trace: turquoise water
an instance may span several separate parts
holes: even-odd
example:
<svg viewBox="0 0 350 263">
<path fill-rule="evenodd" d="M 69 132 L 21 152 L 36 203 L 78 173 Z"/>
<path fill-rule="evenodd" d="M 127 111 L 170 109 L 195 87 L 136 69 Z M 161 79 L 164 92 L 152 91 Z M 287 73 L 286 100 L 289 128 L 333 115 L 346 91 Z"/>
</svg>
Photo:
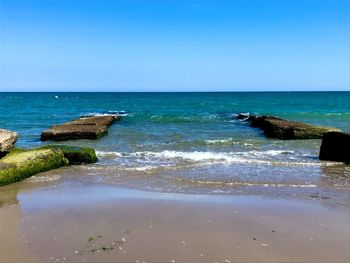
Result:
<svg viewBox="0 0 350 263">
<path fill-rule="evenodd" d="M 349 168 L 345 165 L 319 161 L 317 157 L 321 140 L 285 141 L 268 139 L 263 136 L 260 130 L 249 127 L 242 122 L 233 120 L 233 116 L 240 112 L 248 112 L 252 114 L 268 114 L 318 125 L 332 126 L 350 132 L 350 92 L 267 92 L 265 93 L 0 93 L 0 127 L 16 131 L 21 135 L 17 145 L 21 147 L 41 146 L 40 133 L 51 125 L 71 120 L 85 114 L 94 113 L 98 114 L 110 112 L 123 115 L 122 120 L 110 127 L 108 135 L 97 141 L 83 140 L 64 142 L 71 145 L 89 145 L 97 150 L 100 162 L 94 165 L 75 167 L 66 172 L 85 174 L 106 183 L 131 185 L 136 187 L 156 190 L 183 191 L 199 188 L 214 191 L 230 191 L 239 187 L 336 187 L 341 188 L 348 187 Z M 333 175 L 340 175 L 339 180 L 334 180 Z"/>
</svg>

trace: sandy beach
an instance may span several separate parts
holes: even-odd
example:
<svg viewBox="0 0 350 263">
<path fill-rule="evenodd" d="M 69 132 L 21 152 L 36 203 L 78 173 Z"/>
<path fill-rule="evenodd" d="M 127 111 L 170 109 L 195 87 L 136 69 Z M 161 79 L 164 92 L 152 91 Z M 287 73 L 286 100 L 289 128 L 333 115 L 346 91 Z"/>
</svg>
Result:
<svg viewBox="0 0 350 263">
<path fill-rule="evenodd" d="M 1 198 L 0 218 L 1 222 L 0 239 L 0 262 L 349 262 L 350 231 L 349 227 L 350 217 L 348 207 L 330 205 L 318 200 L 283 199 L 258 196 L 245 196 L 190 194 L 177 194 L 143 191 L 102 184 L 85 182 L 77 179 L 33 184 L 27 181 L 1 188 Z"/>
</svg>

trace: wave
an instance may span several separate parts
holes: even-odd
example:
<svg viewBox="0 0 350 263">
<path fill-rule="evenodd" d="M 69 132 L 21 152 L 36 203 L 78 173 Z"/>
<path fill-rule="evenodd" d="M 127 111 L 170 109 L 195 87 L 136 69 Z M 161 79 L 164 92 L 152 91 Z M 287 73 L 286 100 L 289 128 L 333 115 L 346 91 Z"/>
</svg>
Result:
<svg viewBox="0 0 350 263">
<path fill-rule="evenodd" d="M 28 182 L 47 182 L 59 180 L 61 177 L 62 176 L 55 174 L 57 175 L 53 174 L 55 175 L 48 175 L 42 176 L 36 175 L 38 176 L 33 176 L 27 179 Z"/>
<path fill-rule="evenodd" d="M 350 113 L 348 112 L 341 112 L 343 113 L 338 112 L 334 112 L 332 113 L 327 113 L 324 115 L 329 116 L 346 116 L 350 115 Z"/>
<path fill-rule="evenodd" d="M 261 115 L 257 113 L 245 112 L 218 112 L 217 115 L 224 119 L 228 119 L 235 122 L 243 122 L 247 120 L 248 119 L 250 115 Z M 236 119 L 239 115 L 241 118 Z"/>
<path fill-rule="evenodd" d="M 317 160 L 309 161 L 304 161 L 302 157 L 301 157 L 300 161 L 296 160 L 293 150 L 275 150 L 257 151 L 233 152 L 220 152 L 194 151 L 190 152 L 165 150 L 165 151 L 156 152 L 152 151 L 146 151 L 130 153 L 112 152 L 104 152 L 98 151 L 97 154 L 100 157 L 109 156 L 119 158 L 128 158 L 128 160 L 133 159 L 137 167 L 143 167 L 149 163 L 156 164 L 162 164 L 167 161 L 170 163 L 166 166 L 177 166 L 182 164 L 185 162 L 190 162 L 202 165 L 219 164 L 257 164 L 264 165 L 287 166 L 329 166 L 337 164 L 333 162 L 318 162 Z"/>
<path fill-rule="evenodd" d="M 99 116 L 129 116 L 133 116 L 133 114 L 129 112 L 125 111 L 106 111 L 104 112 L 96 112 L 86 113 L 79 115 L 82 117 Z"/>
<path fill-rule="evenodd" d="M 158 166 L 144 165 L 146 166 L 138 167 L 127 167 L 123 168 L 123 170 L 138 171 L 145 171 L 154 170 L 159 168 Z"/>
<path fill-rule="evenodd" d="M 254 144 L 246 142 L 238 141 L 232 138 L 227 138 L 229 139 L 222 139 L 204 140 L 203 142 L 208 145 L 240 145 L 249 146 L 253 146 Z M 201 142 L 200 140 L 199 142 Z"/>
<path fill-rule="evenodd" d="M 239 181 L 235 182 L 215 181 L 205 181 L 197 179 L 180 178 L 176 177 L 166 177 L 166 179 L 173 181 L 186 182 L 184 183 L 191 184 L 207 185 L 228 186 L 245 186 L 266 187 L 283 187 L 304 188 L 315 188 L 319 187 L 315 184 L 306 184 L 284 183 L 275 183 L 255 182 L 257 183 L 249 182 L 245 182 Z"/>
<path fill-rule="evenodd" d="M 317 184 L 308 182 L 280 182 L 279 180 L 275 181 L 266 181 L 270 179 L 268 178 L 264 179 L 263 177 L 258 180 L 260 181 L 243 181 L 241 180 L 245 178 L 233 178 L 229 181 L 228 178 L 223 178 L 218 180 L 214 180 L 198 177 L 188 177 L 178 176 L 167 173 L 162 173 L 164 174 L 160 174 L 158 178 L 161 178 L 170 182 L 176 182 L 176 185 L 198 186 L 211 187 L 235 187 L 239 186 L 244 187 L 262 187 L 291 188 L 316 188 L 319 186 Z M 110 166 L 106 167 L 90 166 L 80 166 L 79 169 L 89 170 L 93 172 L 98 172 L 99 176 L 103 174 L 103 172 L 107 172 L 106 175 L 110 175 L 111 172 L 119 171 L 134 172 L 142 172 L 149 178 L 150 173 L 154 175 L 153 170 L 159 170 L 160 167 L 148 165 L 143 167 L 130 167 Z M 217 193 L 222 193 L 225 191 L 216 189 Z M 165 185 L 161 185 L 158 189 L 161 189 Z M 107 177 L 107 180 L 111 180 L 111 177 Z M 118 177 L 118 180 L 123 178 Z M 140 178 L 139 176 L 137 180 Z M 168 168 L 172 169 L 171 167 Z"/>
<path fill-rule="evenodd" d="M 122 157 L 123 156 L 122 153 L 117 152 L 113 151 L 96 151 L 96 155 L 99 157 L 112 156 L 118 157 Z"/>
<path fill-rule="evenodd" d="M 194 161 L 213 160 L 226 160 L 228 161 L 232 160 L 237 156 L 257 156 L 262 157 L 271 156 L 275 156 L 283 154 L 293 154 L 295 151 L 281 150 L 277 150 L 257 151 L 235 152 L 218 152 L 196 151 L 190 152 L 176 151 L 172 151 L 167 150 L 160 152 L 136 152 L 131 155 L 141 156 L 145 155 L 166 158 L 178 158 L 189 159 Z"/>
<path fill-rule="evenodd" d="M 158 114 L 152 115 L 149 117 L 151 122 L 158 123 L 183 123 L 196 122 L 200 122 L 213 121 L 219 119 L 219 116 L 218 116 L 214 114 L 206 113 L 206 114 L 186 115 L 187 116 L 169 115 L 162 115 Z"/>
<path fill-rule="evenodd" d="M 275 157 L 279 155 L 293 154 L 295 151 L 276 150 L 258 151 L 236 152 L 207 152 L 195 151 L 191 152 L 173 151 L 166 150 L 161 152 L 137 152 L 130 155 L 142 157 L 154 157 L 160 159 L 179 160 L 190 161 L 199 163 L 212 164 L 221 164 L 219 163 L 228 164 L 255 164 L 268 165 L 291 166 L 319 166 L 322 164 L 315 162 L 306 162 L 284 161 L 274 160 L 270 157 Z"/>
<path fill-rule="evenodd" d="M 169 145 L 177 147 L 185 148 L 192 147 L 202 147 L 200 146 L 207 147 L 218 147 L 223 146 L 221 147 L 234 146 L 232 145 L 239 146 L 252 146 L 256 145 L 257 141 L 252 140 L 244 141 L 231 138 L 227 138 L 229 139 L 221 139 L 195 140 L 191 140 L 172 142 L 160 143 L 159 145 Z"/>
<path fill-rule="evenodd" d="M 220 139 L 208 140 L 204 140 L 204 142 L 206 142 L 208 144 L 223 144 L 230 143 L 234 143 L 236 142 L 232 139 L 231 138 L 227 139 Z"/>
</svg>

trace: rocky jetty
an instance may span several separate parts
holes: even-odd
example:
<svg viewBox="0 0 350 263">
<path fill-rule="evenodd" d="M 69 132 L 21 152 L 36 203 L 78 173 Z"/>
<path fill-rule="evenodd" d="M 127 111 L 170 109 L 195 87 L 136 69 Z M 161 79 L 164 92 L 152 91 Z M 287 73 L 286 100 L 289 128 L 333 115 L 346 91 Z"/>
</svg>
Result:
<svg viewBox="0 0 350 263">
<path fill-rule="evenodd" d="M 97 161 L 97 158 L 94 150 L 90 148 L 73 147 L 69 146 L 52 145 L 29 150 L 21 149 L 12 149 L 4 158 L 0 159 L 0 186 L 20 181 L 26 178 L 41 172 L 43 172 L 58 168 L 67 165 L 76 164 L 93 163 Z"/>
<path fill-rule="evenodd" d="M 319 159 L 323 160 L 343 162 L 350 164 L 350 134 L 345 133 L 341 132 L 332 132 L 324 134 L 322 141 L 321 147 L 320 148 Z"/>
<path fill-rule="evenodd" d="M 8 152 L 13 147 L 16 142 L 18 138 L 18 136 L 16 132 L 8 131 L 9 130 L 0 129 L 0 156 L 4 153 Z"/>
<path fill-rule="evenodd" d="M 245 121 L 249 123 L 251 127 L 259 128 L 263 131 L 266 136 L 270 138 L 274 138 L 286 140 L 297 139 L 321 139 L 325 133 L 336 131 L 340 131 L 339 129 L 330 127 L 315 126 L 308 124 L 300 122 L 290 121 L 272 116 L 260 116 L 252 115 L 248 116 L 245 114 L 238 114 L 236 119 Z"/>
<path fill-rule="evenodd" d="M 42 132 L 41 136 L 41 140 L 44 141 L 50 140 L 57 141 L 73 140 L 80 139 L 98 139 L 107 133 L 108 127 L 113 123 L 120 120 L 121 118 L 120 116 L 110 115 L 105 115 L 101 116 L 85 116 L 73 121 L 69 122 L 59 125 L 55 125 L 51 127 L 46 131 Z"/>
</svg>

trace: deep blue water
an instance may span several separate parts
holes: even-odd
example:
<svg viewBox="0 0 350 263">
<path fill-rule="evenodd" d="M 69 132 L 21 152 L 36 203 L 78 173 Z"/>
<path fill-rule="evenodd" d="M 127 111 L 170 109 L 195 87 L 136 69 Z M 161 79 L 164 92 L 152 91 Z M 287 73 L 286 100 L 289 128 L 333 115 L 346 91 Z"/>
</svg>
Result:
<svg viewBox="0 0 350 263">
<path fill-rule="evenodd" d="M 10 129 L 18 132 L 21 136 L 16 146 L 23 147 L 41 146 L 40 133 L 51 125 L 68 121 L 88 113 L 122 112 L 123 117 L 121 121 L 111 126 L 108 135 L 97 141 L 84 140 L 64 142 L 73 145 L 86 145 L 96 148 L 100 159 L 98 164 L 80 168 L 84 173 L 98 175 L 105 182 L 119 183 L 127 181 L 140 182 L 150 188 L 165 187 L 182 188 L 191 184 L 217 185 L 216 190 L 238 185 L 274 185 L 296 187 L 328 185 L 327 173 L 337 173 L 348 176 L 348 168 L 343 165 L 320 162 L 317 157 L 321 140 L 285 141 L 268 139 L 263 136 L 260 130 L 254 129 L 232 119 L 235 113 L 246 112 L 254 114 L 267 114 L 318 125 L 331 126 L 350 132 L 350 92 L 252 92 L 250 93 L 0 93 L 0 128 Z M 336 186 L 345 182 L 330 183 Z M 145 177 L 135 179 L 141 175 Z"/>
</svg>

